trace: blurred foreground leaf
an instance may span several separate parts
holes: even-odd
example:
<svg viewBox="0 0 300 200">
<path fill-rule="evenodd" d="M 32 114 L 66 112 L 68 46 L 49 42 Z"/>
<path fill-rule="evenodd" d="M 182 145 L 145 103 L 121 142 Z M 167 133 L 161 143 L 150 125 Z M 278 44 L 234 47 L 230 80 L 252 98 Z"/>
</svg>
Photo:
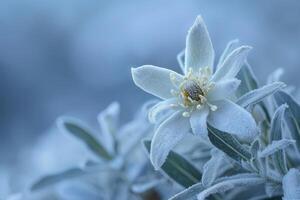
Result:
<svg viewBox="0 0 300 200">
<path fill-rule="evenodd" d="M 74 136 L 78 138 L 87 145 L 90 150 L 94 153 L 101 158 L 108 160 L 112 160 L 112 157 L 107 151 L 101 143 L 97 141 L 97 140 L 83 124 L 78 120 L 73 119 L 69 118 L 60 118 L 58 121 L 58 126 L 65 131 Z"/>
</svg>

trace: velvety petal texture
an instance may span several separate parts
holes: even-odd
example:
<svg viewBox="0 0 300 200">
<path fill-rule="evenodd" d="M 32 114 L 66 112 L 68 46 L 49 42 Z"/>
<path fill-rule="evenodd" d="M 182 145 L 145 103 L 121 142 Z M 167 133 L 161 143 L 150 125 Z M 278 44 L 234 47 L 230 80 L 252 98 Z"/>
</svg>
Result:
<svg viewBox="0 0 300 200">
<path fill-rule="evenodd" d="M 210 91 L 207 97 L 209 101 L 215 101 L 225 99 L 234 95 L 234 94 L 241 82 L 240 80 L 233 78 L 235 79 L 228 79 L 220 81 L 216 83 L 214 88 Z"/>
<path fill-rule="evenodd" d="M 215 106 L 216 104 L 218 108 L 216 111 L 210 112 L 209 116 L 208 117 L 208 121 L 211 125 L 219 130 L 235 135 L 242 141 L 247 142 L 251 142 L 255 138 L 258 133 L 258 131 L 255 120 L 254 119 L 251 115 L 251 114 L 241 107 L 234 103 L 228 100 L 221 100 L 223 101 L 219 101 L 215 102 Z"/>
<path fill-rule="evenodd" d="M 214 75 L 213 74 L 212 80 L 216 82 L 221 80 L 222 79 L 231 79 L 235 77 L 240 70 L 245 61 L 248 54 L 252 47 L 248 46 L 242 46 L 232 51 L 234 52 L 230 53 L 224 61 L 222 65 L 217 70 Z"/>
<path fill-rule="evenodd" d="M 228 56 L 231 53 L 238 47 L 239 41 L 238 39 L 234 39 L 236 40 L 232 40 L 227 44 L 225 49 L 221 55 L 217 66 L 216 69 L 220 68 L 223 64 L 225 60 Z"/>
<path fill-rule="evenodd" d="M 133 80 L 136 85 L 145 91 L 162 99 L 166 99 L 171 98 L 173 97 L 170 92 L 174 87 L 173 83 L 171 82 L 170 75 L 172 74 L 176 80 L 181 81 L 183 80 L 183 76 L 171 70 L 150 65 L 145 65 L 140 67 L 131 69 Z"/>
<path fill-rule="evenodd" d="M 189 118 L 186 118 L 182 116 L 182 111 L 178 111 L 172 115 L 159 126 L 154 135 L 151 143 L 150 158 L 151 161 L 156 170 L 157 169 L 158 169 L 162 166 L 166 159 L 169 153 L 177 143 L 183 139 L 188 133 L 190 129 Z"/>
<path fill-rule="evenodd" d="M 185 62 L 185 72 L 187 72 L 188 68 L 192 68 L 194 71 L 198 71 L 200 67 L 213 67 L 214 57 L 214 50 L 211 41 L 210 37 L 205 24 L 201 16 L 198 16 L 195 21 L 193 25 L 190 29 L 187 36 L 186 41 Z"/>
<path fill-rule="evenodd" d="M 209 113 L 209 108 L 206 106 L 204 106 L 204 107 L 197 111 L 193 112 L 190 118 L 190 122 L 192 130 L 195 135 L 200 135 L 205 137 L 206 136 L 208 132 L 207 131 L 207 125 L 206 123 L 207 117 Z"/>
<path fill-rule="evenodd" d="M 174 109 L 178 108 L 173 106 L 177 103 L 177 99 L 176 98 L 172 98 L 160 102 L 156 104 L 149 110 L 148 117 L 150 122 L 152 123 L 156 123 L 158 119 L 159 114 L 160 114 L 165 111 L 172 109 L 176 110 Z"/>
</svg>

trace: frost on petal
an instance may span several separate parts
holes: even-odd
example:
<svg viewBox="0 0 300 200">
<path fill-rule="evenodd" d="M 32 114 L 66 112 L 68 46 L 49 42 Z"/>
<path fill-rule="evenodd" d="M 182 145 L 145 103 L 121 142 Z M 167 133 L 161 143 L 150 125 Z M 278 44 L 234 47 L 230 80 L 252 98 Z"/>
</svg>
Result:
<svg viewBox="0 0 300 200">
<path fill-rule="evenodd" d="M 193 25 L 190 29 L 187 36 L 186 41 L 185 63 L 185 72 L 187 72 L 189 68 L 193 68 L 194 71 L 198 71 L 200 67 L 211 67 L 213 66 L 214 58 L 214 50 L 211 41 L 210 37 L 205 24 L 201 16 L 198 16 L 195 21 Z"/>
<path fill-rule="evenodd" d="M 220 68 L 220 65 L 221 67 L 224 61 L 231 52 L 232 54 L 232 51 L 238 47 L 239 41 L 238 39 L 234 39 L 236 40 L 232 40 L 227 43 L 229 44 L 227 44 L 225 49 L 220 57 L 218 64 L 216 68 L 216 69 Z"/>
<path fill-rule="evenodd" d="M 209 113 L 209 108 L 205 106 L 206 107 L 201 108 L 201 109 L 194 112 L 192 114 L 190 118 L 190 122 L 192 130 L 195 135 L 198 135 L 207 136 L 207 125 L 206 123 L 207 117 Z"/>
<path fill-rule="evenodd" d="M 212 78 L 213 81 L 218 81 L 222 79 L 231 79 L 235 77 L 238 73 L 243 65 L 245 61 L 249 51 L 251 50 L 251 47 L 249 46 L 242 46 L 236 49 L 230 54 L 227 57 L 224 61 L 222 65 L 223 66 L 220 66 L 215 73 Z"/>
<path fill-rule="evenodd" d="M 149 110 L 148 117 L 150 122 L 153 123 L 157 123 L 161 117 L 162 115 L 163 117 L 165 113 L 174 109 L 177 108 L 176 104 L 178 100 L 175 98 L 171 98 L 173 99 L 168 99 L 160 102 L 156 104 Z"/>
<path fill-rule="evenodd" d="M 290 169 L 288 173 L 283 177 L 283 181 L 284 198 L 282 199 L 286 200 L 289 200 L 300 199 L 300 171 L 297 169 Z"/>
<path fill-rule="evenodd" d="M 222 100 L 224 101 L 219 101 L 215 102 L 215 106 L 216 104 L 218 108 L 216 111 L 210 113 L 208 117 L 208 122 L 214 127 L 221 131 L 222 131 L 235 135 L 242 141 L 247 142 L 251 142 L 255 137 L 258 133 L 257 127 L 254 119 L 251 115 L 251 114 L 241 107 L 234 103 L 228 100 Z"/>
<path fill-rule="evenodd" d="M 223 80 L 216 83 L 214 88 L 209 92 L 207 97 L 209 101 L 215 101 L 225 99 L 234 95 L 235 93 L 235 92 L 240 84 L 240 80 L 236 79 L 226 79 L 228 80 Z"/>
<path fill-rule="evenodd" d="M 188 118 L 184 118 L 181 111 L 178 111 L 172 115 L 161 124 L 156 131 L 151 142 L 150 159 L 155 169 L 159 169 L 162 166 L 166 159 L 169 153 L 176 144 L 183 139 L 184 136 L 189 132 L 190 128 L 190 126 Z"/>
<path fill-rule="evenodd" d="M 145 65 L 140 67 L 131 69 L 133 80 L 136 85 L 145 91 L 162 99 L 166 99 L 171 98 L 173 97 L 170 91 L 175 87 L 174 84 L 176 82 L 182 81 L 183 77 L 179 74 L 171 70 L 154 66 L 149 65 Z M 174 79 L 173 83 L 170 77 L 172 73 L 172 75 Z"/>
</svg>

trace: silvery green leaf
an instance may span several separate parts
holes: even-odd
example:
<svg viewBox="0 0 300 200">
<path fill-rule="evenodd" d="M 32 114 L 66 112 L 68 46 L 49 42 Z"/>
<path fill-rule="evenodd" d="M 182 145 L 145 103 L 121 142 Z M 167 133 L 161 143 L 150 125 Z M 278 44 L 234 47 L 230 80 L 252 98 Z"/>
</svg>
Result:
<svg viewBox="0 0 300 200">
<path fill-rule="evenodd" d="M 193 166 L 193 165 L 180 155 L 172 151 L 171 150 L 164 164 L 162 165 L 161 170 L 170 178 L 179 184 L 185 187 L 189 187 L 201 181 L 201 177 L 202 175 L 198 169 Z M 150 152 L 151 145 L 151 141 L 144 141 L 144 144 L 148 152 Z"/>
<path fill-rule="evenodd" d="M 76 137 L 82 141 L 91 151 L 101 158 L 106 160 L 110 160 L 113 158 L 112 157 L 105 148 L 95 137 L 90 129 L 80 121 L 76 119 L 72 118 L 60 117 L 57 122 L 59 128 L 63 131 Z"/>
<path fill-rule="evenodd" d="M 214 57 L 214 50 L 211 41 L 210 37 L 205 24 L 201 16 L 197 16 L 197 17 L 194 23 L 188 32 L 186 39 L 185 60 L 185 73 L 187 73 L 189 68 L 191 68 L 195 71 L 198 71 L 200 68 L 205 67 L 213 67 Z"/>
<path fill-rule="evenodd" d="M 252 110 L 252 114 L 256 122 L 260 123 L 268 120 L 268 119 L 267 115 L 266 110 L 264 110 L 262 106 L 264 105 L 262 104 L 258 104 L 251 106 L 253 107 Z"/>
<path fill-rule="evenodd" d="M 236 103 L 244 108 L 257 103 L 261 101 L 266 97 L 273 94 L 274 93 L 285 86 L 285 84 L 280 82 L 276 82 L 251 91 L 245 94 L 238 99 Z"/>
<path fill-rule="evenodd" d="M 251 145 L 250 149 L 252 156 L 253 157 L 257 157 L 257 154 L 260 148 L 260 146 L 259 139 L 257 139 L 253 141 Z"/>
<path fill-rule="evenodd" d="M 288 94 L 282 91 L 279 91 L 274 95 L 277 105 L 287 104 L 289 108 L 286 110 L 284 118 L 288 128 L 289 129 L 293 139 L 295 139 L 298 150 L 299 152 L 300 148 L 300 107 L 298 103 Z"/>
<path fill-rule="evenodd" d="M 216 69 L 220 68 L 227 57 L 231 52 L 232 54 L 232 51 L 238 47 L 239 40 L 237 39 L 229 41 L 221 55 L 217 66 Z"/>
<path fill-rule="evenodd" d="M 120 106 L 118 102 L 113 102 L 103 111 L 99 114 L 97 118 L 100 125 L 102 135 L 101 133 L 100 139 L 103 139 L 103 145 L 105 145 L 110 154 L 114 154 L 115 152 L 115 136 L 117 132 L 118 128 L 119 117 L 120 111 Z"/>
<path fill-rule="evenodd" d="M 153 138 L 152 138 L 150 154 L 150 160 L 155 169 L 158 170 L 162 165 L 165 161 L 167 157 L 169 152 L 189 133 L 190 128 L 190 124 L 189 119 L 182 116 L 182 111 L 177 111 L 167 119 L 161 124 L 159 126 L 155 132 Z"/>
<path fill-rule="evenodd" d="M 31 191 L 35 191 L 51 186 L 60 182 L 63 181 L 73 178 L 83 176 L 87 174 L 83 169 L 77 168 L 73 168 L 68 170 L 67 170 L 57 174 L 47 176 L 42 178 L 36 182 L 31 186 Z"/>
<path fill-rule="evenodd" d="M 244 176 L 241 174 L 238 175 L 221 179 L 221 181 L 206 189 L 200 192 L 197 196 L 198 200 L 203 200 L 210 195 L 220 193 L 222 193 L 237 187 L 248 187 L 264 183 L 265 181 L 265 179 L 260 177 L 256 175 L 246 176 Z"/>
<path fill-rule="evenodd" d="M 291 168 L 288 172 L 284 177 L 282 182 L 283 186 L 284 196 L 283 200 L 293 200 L 300 199 L 300 173 L 298 169 Z"/>
<path fill-rule="evenodd" d="M 196 195 L 200 193 L 199 192 L 203 191 L 206 188 L 201 184 L 203 183 L 198 183 L 196 184 L 195 184 L 186 189 L 179 193 L 169 199 L 170 200 L 197 200 L 197 199 Z"/>
<path fill-rule="evenodd" d="M 278 196 L 282 194 L 282 187 L 280 183 L 272 182 L 266 182 L 265 187 L 266 195 L 267 193 L 268 197 Z"/>
<path fill-rule="evenodd" d="M 184 60 L 185 54 L 185 49 L 183 50 L 179 53 L 177 55 L 177 60 L 180 67 L 183 73 L 185 72 L 185 64 Z"/>
<path fill-rule="evenodd" d="M 247 63 L 249 62 L 245 62 L 241 69 L 237 75 L 237 78 L 242 81 L 239 87 L 236 92 L 237 97 L 240 97 L 245 94 L 253 90 L 257 89 L 259 85 L 256 77 L 252 70 L 252 67 Z"/>
<path fill-rule="evenodd" d="M 263 150 L 264 151 L 259 152 L 259 157 L 266 157 L 272 155 L 277 152 L 281 150 L 283 150 L 289 146 L 290 145 L 294 144 L 295 142 L 295 140 L 283 139 L 279 140 L 274 141 Z"/>
<path fill-rule="evenodd" d="M 236 139 L 231 135 L 227 133 L 220 131 L 208 124 L 208 130 L 209 134 L 208 135 L 210 140 L 212 144 L 225 153 L 232 158 L 237 161 L 246 160 L 250 160 L 251 158 L 251 153 L 239 143 L 237 139 Z"/>
<path fill-rule="evenodd" d="M 227 170 L 229 169 L 229 166 L 223 154 L 223 153 L 218 150 L 214 149 L 212 149 L 211 154 L 212 155 L 210 160 L 204 165 L 202 174 L 202 183 L 204 187 L 208 187 L 211 186 L 216 179 L 217 178 Z"/>
<path fill-rule="evenodd" d="M 284 105 L 282 105 L 276 110 L 272 120 L 271 123 L 270 137 L 269 141 L 273 143 L 274 141 L 278 141 L 282 139 L 283 117 L 287 107 L 284 103 Z M 285 156 L 285 154 L 283 150 L 279 150 L 273 154 L 272 157 L 273 162 L 276 169 L 283 174 L 285 174 L 287 171 L 287 166 Z M 282 144 L 280 143 L 274 144 L 278 145 Z M 267 154 L 268 152 L 270 150 L 267 150 Z"/>
</svg>

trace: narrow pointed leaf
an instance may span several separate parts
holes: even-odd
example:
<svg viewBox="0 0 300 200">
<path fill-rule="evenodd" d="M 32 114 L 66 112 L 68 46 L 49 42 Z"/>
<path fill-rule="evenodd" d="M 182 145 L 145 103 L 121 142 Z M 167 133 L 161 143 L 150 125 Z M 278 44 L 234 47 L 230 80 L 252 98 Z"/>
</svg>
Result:
<svg viewBox="0 0 300 200">
<path fill-rule="evenodd" d="M 281 105 L 276 111 L 273 118 L 271 122 L 271 128 L 270 133 L 271 131 L 270 138 L 270 142 L 279 141 L 282 139 L 282 135 L 283 117 L 287 107 L 286 105 Z M 273 156 L 272 154 L 272 159 L 274 163 L 275 168 L 280 172 L 283 174 L 287 173 L 287 165 L 285 157 L 285 152 L 282 150 L 278 150 Z"/>
<path fill-rule="evenodd" d="M 298 149 L 299 152 L 300 150 L 300 107 L 298 103 L 288 94 L 286 92 L 280 91 L 274 95 L 277 105 L 287 104 L 288 106 L 288 110 L 287 108 L 284 117 L 284 119 L 291 134 L 294 140 L 295 139 L 296 141 L 296 145 Z"/>
<path fill-rule="evenodd" d="M 169 177 L 179 184 L 187 188 L 201 181 L 201 177 L 202 175 L 200 171 L 196 168 L 188 161 L 183 157 L 177 153 L 173 151 L 171 151 L 168 156 L 164 164 L 162 165 L 161 170 Z M 149 141 L 144 141 L 144 145 L 149 153 L 150 151 L 151 142 Z"/>
<path fill-rule="evenodd" d="M 279 151 L 283 150 L 289 146 L 290 145 L 295 143 L 295 140 L 283 139 L 282 140 L 274 141 L 273 140 L 272 144 L 268 145 L 263 151 L 259 153 L 259 157 L 266 157 L 274 154 L 278 152 Z"/>
<path fill-rule="evenodd" d="M 239 98 L 240 97 L 245 94 L 253 90 L 257 89 L 259 84 L 258 83 L 257 79 L 252 70 L 251 66 L 246 62 L 245 63 L 242 67 L 240 71 L 237 75 L 237 79 L 241 80 L 241 83 L 239 87 L 236 92 L 236 94 Z"/>
<path fill-rule="evenodd" d="M 103 159 L 110 160 L 112 159 L 112 157 L 101 143 L 97 141 L 97 139 L 92 135 L 90 130 L 78 120 L 77 119 L 65 118 L 60 118 L 58 121 L 58 126 L 61 130 L 70 134 L 76 137 L 82 141 L 90 150 L 98 156 Z"/>
<path fill-rule="evenodd" d="M 208 124 L 208 130 L 209 134 L 208 135 L 210 140 L 212 144 L 225 153 L 230 157 L 237 161 L 246 160 L 250 160 L 251 158 L 251 153 L 244 147 L 240 144 L 238 140 L 234 138 L 231 134 L 220 131 L 213 127 Z"/>
<path fill-rule="evenodd" d="M 198 200 L 203 200 L 210 195 L 220 193 L 225 192 L 229 190 L 233 189 L 237 187 L 247 187 L 264 183 L 265 179 L 258 176 L 248 177 L 246 178 L 242 176 L 241 177 L 237 176 L 234 177 L 236 178 L 229 178 L 228 180 L 224 179 L 224 180 L 208 188 L 203 191 L 197 196 Z"/>
<path fill-rule="evenodd" d="M 198 194 L 206 188 L 201 184 L 203 183 L 198 183 L 196 184 L 195 184 L 185 190 L 184 190 L 181 192 L 170 198 L 169 200 L 196 200 L 197 198 L 196 199 L 197 194 Z"/>
<path fill-rule="evenodd" d="M 83 170 L 79 168 L 72 168 L 60 173 L 52 175 L 47 176 L 42 178 L 35 183 L 31 186 L 31 191 L 34 191 L 42 189 L 53 185 L 65 180 L 86 175 L 86 172 Z"/>
<path fill-rule="evenodd" d="M 285 84 L 280 82 L 276 82 L 265 86 L 251 91 L 245 94 L 238 99 L 236 103 L 244 108 L 250 105 L 256 104 L 257 103 L 261 101 L 266 97 L 273 94 L 274 93 L 285 86 Z"/>
</svg>

